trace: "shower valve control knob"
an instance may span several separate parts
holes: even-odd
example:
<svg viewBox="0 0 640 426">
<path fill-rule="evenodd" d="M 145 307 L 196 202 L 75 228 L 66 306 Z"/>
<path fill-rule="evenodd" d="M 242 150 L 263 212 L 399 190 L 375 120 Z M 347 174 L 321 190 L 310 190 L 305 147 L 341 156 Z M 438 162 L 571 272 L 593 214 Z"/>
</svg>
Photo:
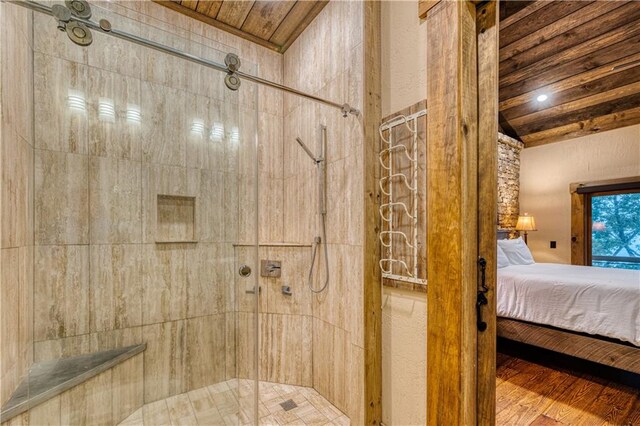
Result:
<svg viewBox="0 0 640 426">
<path fill-rule="evenodd" d="M 244 277 L 248 277 L 250 276 L 252 271 L 251 269 L 252 268 L 245 264 L 243 265 L 241 265 L 238 271 L 240 276 Z"/>
</svg>

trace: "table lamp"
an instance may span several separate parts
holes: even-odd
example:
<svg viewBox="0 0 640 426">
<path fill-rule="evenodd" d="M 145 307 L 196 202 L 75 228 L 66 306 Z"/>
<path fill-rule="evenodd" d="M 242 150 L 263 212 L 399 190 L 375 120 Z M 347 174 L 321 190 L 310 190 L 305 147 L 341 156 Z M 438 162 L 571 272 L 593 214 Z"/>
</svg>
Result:
<svg viewBox="0 0 640 426">
<path fill-rule="evenodd" d="M 535 220 L 533 216 L 529 216 L 528 213 L 524 213 L 524 216 L 520 216 L 519 215 L 515 230 L 520 231 L 524 231 L 524 239 L 526 245 L 527 243 L 527 239 L 528 231 L 536 231 Z"/>
</svg>

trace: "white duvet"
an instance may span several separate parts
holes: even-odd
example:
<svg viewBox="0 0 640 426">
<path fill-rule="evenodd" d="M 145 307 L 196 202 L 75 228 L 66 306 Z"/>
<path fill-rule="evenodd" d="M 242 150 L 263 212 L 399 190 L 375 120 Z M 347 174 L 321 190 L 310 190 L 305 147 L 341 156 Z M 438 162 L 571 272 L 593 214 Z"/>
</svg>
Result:
<svg viewBox="0 0 640 426">
<path fill-rule="evenodd" d="M 498 270 L 497 296 L 497 310 L 498 316 L 554 326 L 564 329 L 619 339 L 640 346 L 640 271 L 544 263 L 538 263 L 530 265 L 509 266 Z"/>
</svg>

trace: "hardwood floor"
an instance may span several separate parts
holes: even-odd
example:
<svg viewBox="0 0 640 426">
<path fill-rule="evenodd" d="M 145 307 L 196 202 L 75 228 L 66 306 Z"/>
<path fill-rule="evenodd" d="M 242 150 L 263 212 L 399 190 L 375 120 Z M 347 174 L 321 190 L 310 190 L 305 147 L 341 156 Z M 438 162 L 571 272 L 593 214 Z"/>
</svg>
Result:
<svg viewBox="0 0 640 426">
<path fill-rule="evenodd" d="M 561 368 L 551 368 L 503 354 L 498 353 L 497 362 L 497 381 L 496 424 L 501 426 L 514 425 L 547 426 L 560 425 L 640 425 L 640 390 L 586 374 L 577 373 Z"/>
</svg>

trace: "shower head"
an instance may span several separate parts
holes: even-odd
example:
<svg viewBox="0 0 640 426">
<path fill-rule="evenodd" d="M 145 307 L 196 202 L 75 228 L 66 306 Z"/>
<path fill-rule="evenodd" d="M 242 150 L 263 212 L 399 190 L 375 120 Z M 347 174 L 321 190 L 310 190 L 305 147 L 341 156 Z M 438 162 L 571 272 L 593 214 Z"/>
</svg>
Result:
<svg viewBox="0 0 640 426">
<path fill-rule="evenodd" d="M 318 160 L 300 138 L 301 137 L 297 137 L 296 140 L 298 143 L 307 154 L 314 162 L 318 163 Z"/>
</svg>

